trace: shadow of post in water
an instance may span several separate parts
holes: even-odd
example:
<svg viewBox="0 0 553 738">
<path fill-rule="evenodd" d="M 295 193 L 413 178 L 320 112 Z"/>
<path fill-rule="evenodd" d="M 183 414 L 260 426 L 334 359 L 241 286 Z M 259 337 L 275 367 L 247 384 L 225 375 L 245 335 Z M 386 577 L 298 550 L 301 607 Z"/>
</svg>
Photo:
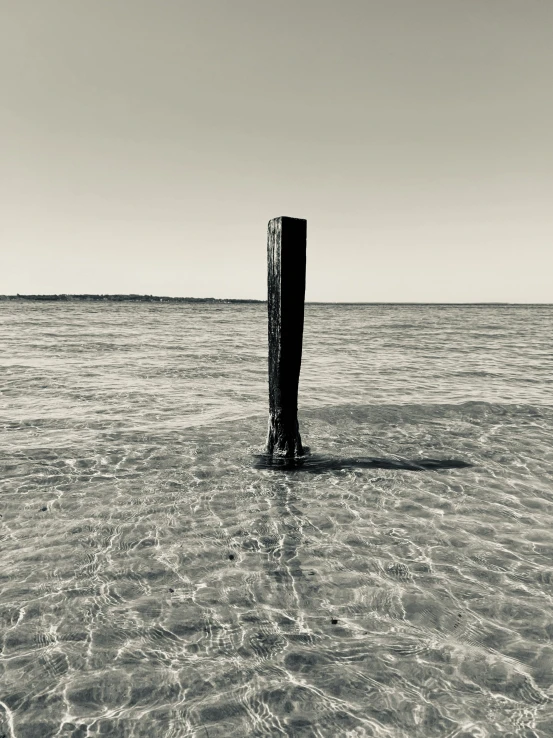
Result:
<svg viewBox="0 0 553 738">
<path fill-rule="evenodd" d="M 358 457 L 348 458 L 319 455 L 308 455 L 292 458 L 280 457 L 269 454 L 254 455 L 254 468 L 284 471 L 303 471 L 316 474 L 325 472 L 352 469 L 389 469 L 415 471 L 431 471 L 443 469 L 472 467 L 473 465 L 465 461 L 457 459 L 435 459 L 431 458 L 407 459 L 372 457 Z"/>
</svg>

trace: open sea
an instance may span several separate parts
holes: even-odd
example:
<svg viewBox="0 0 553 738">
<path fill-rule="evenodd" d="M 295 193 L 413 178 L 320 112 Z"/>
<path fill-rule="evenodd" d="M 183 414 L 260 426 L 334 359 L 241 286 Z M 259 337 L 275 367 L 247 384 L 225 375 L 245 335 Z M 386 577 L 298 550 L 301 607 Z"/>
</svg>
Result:
<svg viewBox="0 0 553 738">
<path fill-rule="evenodd" d="M 295 469 L 268 468 L 261 455 L 267 432 L 267 321 L 265 304 L 205 304 L 0 302 L 0 738 L 217 738 L 287 736 L 407 738 L 552 738 L 553 722 L 553 306 L 307 305 L 299 402 L 300 432 L 313 454 Z"/>
</svg>

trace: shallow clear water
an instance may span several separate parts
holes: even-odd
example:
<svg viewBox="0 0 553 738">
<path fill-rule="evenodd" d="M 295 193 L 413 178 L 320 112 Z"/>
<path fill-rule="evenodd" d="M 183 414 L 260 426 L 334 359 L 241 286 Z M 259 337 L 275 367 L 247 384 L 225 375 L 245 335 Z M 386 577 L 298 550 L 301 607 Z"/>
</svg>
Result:
<svg viewBox="0 0 553 738">
<path fill-rule="evenodd" d="M 551 347 L 553 307 L 307 306 L 300 397 L 300 430 L 314 455 L 306 467 L 284 472 L 255 466 L 266 435 L 266 318 L 264 305 L 212 305 L 0 303 L 0 587 L 0 734 L 16 738 L 302 736 L 484 737 L 553 735 L 553 367 Z M 412 469 L 425 458 L 469 463 L 466 467 Z"/>
</svg>

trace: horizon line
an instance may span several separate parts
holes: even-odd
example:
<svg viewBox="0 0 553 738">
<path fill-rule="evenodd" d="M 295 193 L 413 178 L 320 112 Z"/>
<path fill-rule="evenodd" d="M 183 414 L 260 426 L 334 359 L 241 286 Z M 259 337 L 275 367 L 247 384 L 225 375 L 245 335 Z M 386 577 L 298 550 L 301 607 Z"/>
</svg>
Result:
<svg viewBox="0 0 553 738">
<path fill-rule="evenodd" d="M 218 303 L 267 303 L 267 299 L 242 298 L 188 297 L 162 296 L 132 293 L 86 293 L 72 294 L 68 293 L 40 294 L 23 294 L 17 293 L 13 295 L 0 295 L 0 301 L 22 300 L 31 301 L 55 301 L 66 302 L 71 300 L 92 301 L 137 302 L 183 302 Z M 434 301 L 430 302 L 414 301 L 311 301 L 305 301 L 306 305 L 404 305 L 413 306 L 417 305 L 458 306 L 551 306 L 553 302 L 505 302 L 489 301 L 467 302 L 448 302 Z"/>
</svg>

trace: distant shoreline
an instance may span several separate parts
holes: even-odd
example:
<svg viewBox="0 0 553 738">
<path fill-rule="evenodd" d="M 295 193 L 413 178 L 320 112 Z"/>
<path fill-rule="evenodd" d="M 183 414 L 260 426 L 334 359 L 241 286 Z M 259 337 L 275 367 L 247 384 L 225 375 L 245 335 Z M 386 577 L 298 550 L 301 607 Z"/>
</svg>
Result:
<svg viewBox="0 0 553 738">
<path fill-rule="evenodd" d="M 229 298 L 197 297 L 177 297 L 131 294 L 64 294 L 42 295 L 17 295 L 0 295 L 0 302 L 5 301 L 67 302 L 132 302 L 159 303 L 230 304 L 266 304 L 267 300 Z M 355 306 L 369 305 L 376 306 L 432 306 L 465 307 L 499 306 L 508 307 L 529 307 L 552 306 L 553 303 L 528 303 L 484 302 L 449 303 L 439 302 L 335 302 L 305 301 L 310 305 Z"/>
<path fill-rule="evenodd" d="M 130 294 L 66 294 L 44 295 L 18 295 L 0 295 L 0 301 L 11 301 L 24 300 L 28 301 L 69 302 L 74 301 L 97 302 L 163 302 L 186 303 L 261 303 L 266 301 L 249 299 L 236 299 L 181 297 L 176 297 Z"/>
</svg>

